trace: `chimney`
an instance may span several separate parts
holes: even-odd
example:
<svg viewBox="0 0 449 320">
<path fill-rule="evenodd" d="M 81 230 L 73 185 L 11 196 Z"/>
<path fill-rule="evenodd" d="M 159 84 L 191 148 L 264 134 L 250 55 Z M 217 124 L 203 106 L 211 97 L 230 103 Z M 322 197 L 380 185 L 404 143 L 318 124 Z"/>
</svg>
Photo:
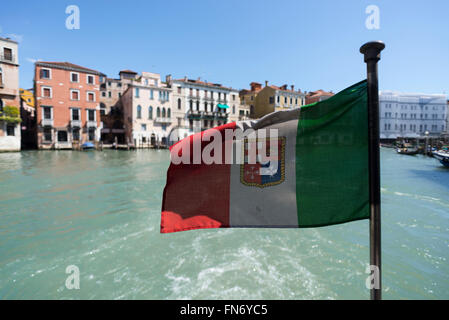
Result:
<svg viewBox="0 0 449 320">
<path fill-rule="evenodd" d="M 168 86 L 169 84 L 169 87 L 172 83 L 172 78 L 171 74 L 167 75 L 166 76 L 166 82 Z"/>
<path fill-rule="evenodd" d="M 294 85 L 291 85 L 291 91 L 294 91 Z"/>
<path fill-rule="evenodd" d="M 287 84 L 283 84 L 285 85 L 281 86 L 281 89 L 286 90 L 287 90 Z"/>
<path fill-rule="evenodd" d="M 268 84 L 268 80 L 265 80 L 265 85 L 267 88 Z"/>
<path fill-rule="evenodd" d="M 200 81 L 201 78 L 199 77 L 198 76 L 197 81 Z"/>
<path fill-rule="evenodd" d="M 188 80 L 186 75 L 184 78 L 184 81 L 187 81 Z"/>
</svg>

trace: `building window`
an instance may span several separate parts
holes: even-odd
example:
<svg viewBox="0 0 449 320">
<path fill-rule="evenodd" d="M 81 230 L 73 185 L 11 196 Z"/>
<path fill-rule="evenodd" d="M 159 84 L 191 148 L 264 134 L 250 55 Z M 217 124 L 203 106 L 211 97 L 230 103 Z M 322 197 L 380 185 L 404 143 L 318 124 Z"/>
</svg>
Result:
<svg viewBox="0 0 449 320">
<path fill-rule="evenodd" d="M 138 105 L 137 108 L 137 119 L 141 119 L 142 115 L 142 109 L 140 105 Z"/>
<path fill-rule="evenodd" d="M 95 110 L 88 109 L 87 111 L 88 113 L 88 121 L 95 121 Z"/>
<path fill-rule="evenodd" d="M 102 93 L 102 97 L 106 97 L 106 92 L 103 91 Z"/>
<path fill-rule="evenodd" d="M 1 66 L 0 69 L 0 87 L 3 87 L 3 74 Z"/>
<path fill-rule="evenodd" d="M 141 124 L 141 131 L 146 131 L 147 129 L 147 128 L 146 124 Z"/>
<path fill-rule="evenodd" d="M 43 132 L 43 140 L 47 142 L 51 142 L 52 140 L 52 129 L 49 127 L 44 127 Z"/>
<path fill-rule="evenodd" d="M 17 125 L 13 124 L 7 124 L 7 136 L 15 136 L 15 126 Z"/>
<path fill-rule="evenodd" d="M 71 82 L 78 83 L 79 81 L 79 74 L 74 72 L 71 72 L 70 74 L 71 78 Z"/>
<path fill-rule="evenodd" d="M 200 108 L 200 104 L 198 100 L 196 103 L 196 109 L 198 112 Z"/>
<path fill-rule="evenodd" d="M 41 94 L 43 98 L 52 98 L 52 88 L 50 87 L 42 87 L 42 91 Z"/>
<path fill-rule="evenodd" d="M 157 107 L 156 116 L 159 117 L 160 117 L 160 107 Z"/>
<path fill-rule="evenodd" d="M 3 59 L 8 61 L 12 61 L 13 60 L 12 49 L 8 48 L 3 48 Z"/>
<path fill-rule="evenodd" d="M 108 93 L 108 97 L 111 98 L 112 97 L 112 93 L 110 90 Z"/>
<path fill-rule="evenodd" d="M 80 128 L 76 127 L 72 128 L 72 140 L 77 141 L 81 140 L 80 139 Z"/>
<path fill-rule="evenodd" d="M 91 75 L 87 75 L 87 84 L 89 84 L 93 85 L 94 83 L 94 76 Z"/>
<path fill-rule="evenodd" d="M 193 108 L 193 102 L 191 99 L 189 102 L 189 108 L 192 112 Z"/>
<path fill-rule="evenodd" d="M 43 79 L 51 79 L 51 70 L 49 69 L 41 69 L 40 72 L 40 78 Z"/>
<path fill-rule="evenodd" d="M 182 99 L 178 98 L 178 110 L 182 109 L 181 108 L 181 100 Z"/>
<path fill-rule="evenodd" d="M 181 87 L 178 87 L 177 90 L 178 94 L 181 94 Z"/>
<path fill-rule="evenodd" d="M 91 141 L 95 140 L 95 128 L 91 127 L 88 130 L 88 139 Z"/>
<path fill-rule="evenodd" d="M 57 134 L 57 138 L 58 142 L 66 142 L 68 141 L 67 136 L 67 131 L 58 131 Z"/>
<path fill-rule="evenodd" d="M 152 90 L 150 90 L 150 99 L 153 100 L 154 98 L 154 91 Z"/>
<path fill-rule="evenodd" d="M 165 108 L 162 108 L 162 116 L 164 119 L 166 115 L 166 111 Z"/>
<path fill-rule="evenodd" d="M 90 102 L 95 102 L 95 93 L 91 92 L 88 92 L 87 95 L 87 101 Z"/>
<path fill-rule="evenodd" d="M 135 97 L 137 97 L 138 99 L 139 95 L 139 88 L 135 88 Z"/>
<path fill-rule="evenodd" d="M 235 114 L 235 105 L 233 105 L 232 108 L 232 113 Z"/>
<path fill-rule="evenodd" d="M 42 107 L 43 111 L 43 119 L 52 119 L 52 112 L 51 107 L 43 107 L 45 106 Z"/>
<path fill-rule="evenodd" d="M 171 118 L 171 110 L 169 107 L 167 110 L 167 118 Z"/>
<path fill-rule="evenodd" d="M 79 122 L 80 118 L 79 109 L 74 109 L 76 108 L 70 110 L 72 110 L 72 120 L 78 120 Z"/>
<path fill-rule="evenodd" d="M 75 101 L 79 101 L 80 100 L 79 97 L 79 90 L 70 90 L 70 96 L 71 100 Z"/>
<path fill-rule="evenodd" d="M 148 119 L 153 119 L 153 109 L 151 105 L 149 108 L 148 115 Z"/>
<path fill-rule="evenodd" d="M 269 104 L 273 104 L 274 102 L 274 96 L 270 96 L 272 97 L 269 97 Z"/>
</svg>

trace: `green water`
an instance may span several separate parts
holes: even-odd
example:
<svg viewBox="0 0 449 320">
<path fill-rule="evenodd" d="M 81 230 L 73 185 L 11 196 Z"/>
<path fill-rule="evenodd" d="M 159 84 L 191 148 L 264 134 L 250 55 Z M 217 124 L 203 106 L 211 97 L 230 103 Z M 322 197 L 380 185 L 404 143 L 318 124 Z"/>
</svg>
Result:
<svg viewBox="0 0 449 320">
<path fill-rule="evenodd" d="M 130 151 L 86 152 L 56 151 L 9 153 L 0 154 L 0 299 L 276 299 L 368 299 L 369 292 L 365 285 L 368 256 L 368 221 L 361 221 L 317 229 L 211 229 L 160 235 L 159 231 L 161 199 L 168 165 L 168 151 Z M 384 299 L 449 299 L 449 170 L 442 168 L 435 159 L 420 157 L 401 156 L 386 148 L 382 151 L 383 267 Z M 68 265 L 76 265 L 80 271 L 80 290 L 70 290 L 65 287 Z"/>
</svg>

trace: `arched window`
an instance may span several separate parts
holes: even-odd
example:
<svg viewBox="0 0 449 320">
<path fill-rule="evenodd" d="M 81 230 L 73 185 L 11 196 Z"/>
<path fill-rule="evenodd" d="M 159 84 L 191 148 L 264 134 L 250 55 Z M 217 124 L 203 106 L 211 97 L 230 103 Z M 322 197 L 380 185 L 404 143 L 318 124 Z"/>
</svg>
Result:
<svg viewBox="0 0 449 320">
<path fill-rule="evenodd" d="M 166 110 L 164 106 L 162 109 L 162 117 L 164 118 L 166 115 Z"/>
<path fill-rule="evenodd" d="M 190 109 L 192 112 L 193 108 L 193 102 L 191 99 L 189 103 L 190 105 Z"/>
<path fill-rule="evenodd" d="M 160 117 L 160 107 L 157 107 L 157 112 L 156 110 L 157 117 Z"/>
<path fill-rule="evenodd" d="M 137 119 L 141 119 L 142 115 L 142 109 L 140 105 L 138 105 L 137 108 Z"/>
<path fill-rule="evenodd" d="M 170 118 L 171 118 L 171 110 L 169 107 L 167 110 L 167 117 Z"/>
<path fill-rule="evenodd" d="M 151 105 L 148 109 L 148 119 L 153 119 L 153 109 Z"/>
<path fill-rule="evenodd" d="M 235 105 L 233 105 L 232 109 L 232 113 L 235 114 Z"/>
<path fill-rule="evenodd" d="M 199 108 L 200 104 L 198 100 L 196 103 L 196 110 L 199 111 Z"/>
<path fill-rule="evenodd" d="M 181 100 L 182 99 L 178 98 L 178 110 L 182 109 L 181 108 Z"/>
</svg>

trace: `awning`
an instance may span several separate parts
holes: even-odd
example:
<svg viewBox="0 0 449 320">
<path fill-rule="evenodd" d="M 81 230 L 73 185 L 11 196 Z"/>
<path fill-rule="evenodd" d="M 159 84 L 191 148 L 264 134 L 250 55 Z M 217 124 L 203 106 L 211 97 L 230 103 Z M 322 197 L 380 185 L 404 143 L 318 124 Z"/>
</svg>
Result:
<svg viewBox="0 0 449 320">
<path fill-rule="evenodd" d="M 226 104 L 218 104 L 218 106 L 217 104 L 218 108 L 226 109 L 230 107 Z"/>
</svg>

